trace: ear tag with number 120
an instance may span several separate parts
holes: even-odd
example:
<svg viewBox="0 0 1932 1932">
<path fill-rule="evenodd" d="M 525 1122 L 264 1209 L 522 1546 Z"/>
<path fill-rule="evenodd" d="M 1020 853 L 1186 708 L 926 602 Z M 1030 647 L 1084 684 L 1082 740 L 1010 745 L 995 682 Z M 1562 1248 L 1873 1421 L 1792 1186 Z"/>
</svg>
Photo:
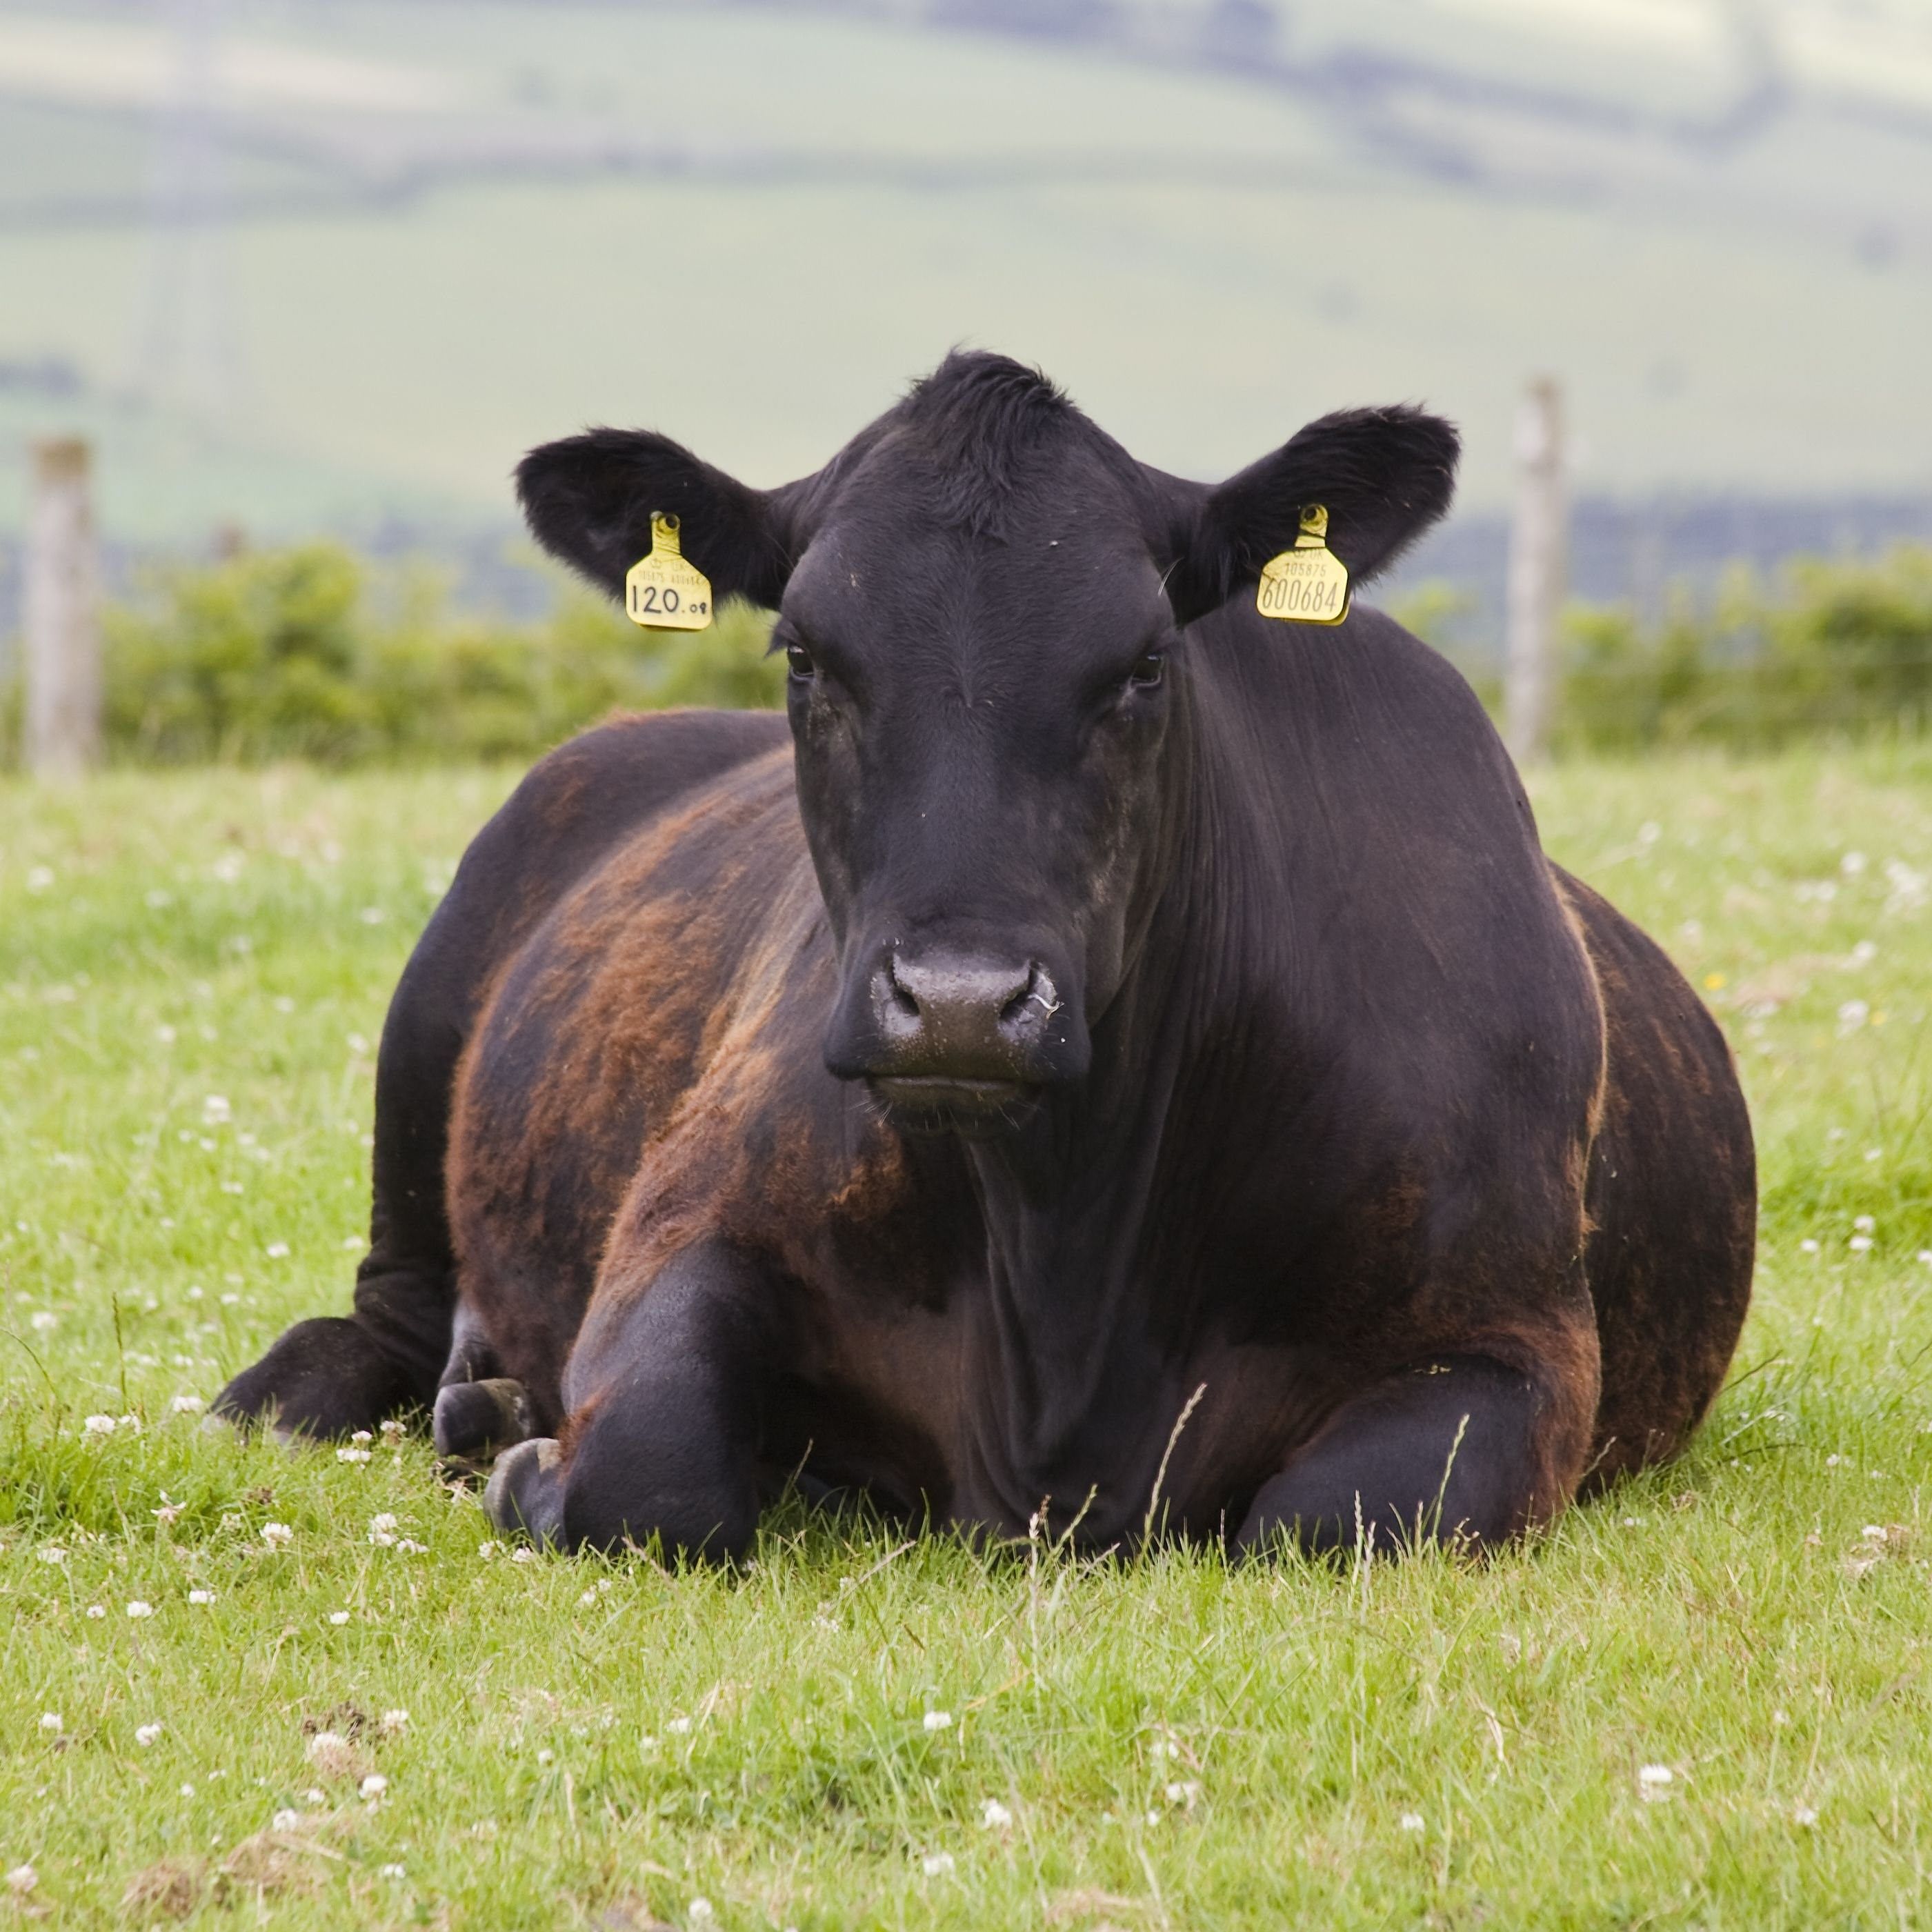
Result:
<svg viewBox="0 0 1932 1932">
<path fill-rule="evenodd" d="M 652 517 L 652 550 L 629 569 L 626 579 L 626 608 L 629 617 L 641 627 L 695 630 L 706 628 L 711 623 L 712 602 L 710 581 L 682 556 L 679 518 L 654 512 Z"/>
<path fill-rule="evenodd" d="M 1329 625 L 1340 624 L 1348 613 L 1350 596 L 1347 568 L 1327 546 L 1328 512 L 1324 506 L 1304 506 L 1294 547 L 1270 560 L 1262 568 L 1257 592 L 1257 608 L 1262 616 L 1282 621 Z"/>
</svg>

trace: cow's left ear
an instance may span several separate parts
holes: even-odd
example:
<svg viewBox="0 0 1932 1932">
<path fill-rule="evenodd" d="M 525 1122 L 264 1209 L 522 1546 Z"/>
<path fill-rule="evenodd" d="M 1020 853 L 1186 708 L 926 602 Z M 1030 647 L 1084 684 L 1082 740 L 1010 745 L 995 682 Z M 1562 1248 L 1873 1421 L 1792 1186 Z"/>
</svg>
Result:
<svg viewBox="0 0 1932 1932">
<path fill-rule="evenodd" d="M 1263 564 L 1294 543 L 1304 507 L 1319 504 L 1328 511 L 1328 543 L 1358 585 L 1382 570 L 1446 512 L 1452 499 L 1460 437 L 1450 422 L 1411 406 L 1338 411 L 1307 425 L 1279 449 L 1214 490 L 1201 493 L 1168 529 L 1168 592 L 1178 622 L 1190 623 L 1257 584 Z"/>
<path fill-rule="evenodd" d="M 795 488 L 766 492 L 744 485 L 666 437 L 652 432 L 594 428 L 584 434 L 539 446 L 524 458 L 516 471 L 518 494 L 530 527 L 542 546 L 616 597 L 622 597 L 626 573 L 652 549 L 652 517 L 658 512 L 679 517 L 682 554 L 710 580 L 716 602 L 734 594 L 775 608 L 793 567 L 790 504 Z"/>
</svg>

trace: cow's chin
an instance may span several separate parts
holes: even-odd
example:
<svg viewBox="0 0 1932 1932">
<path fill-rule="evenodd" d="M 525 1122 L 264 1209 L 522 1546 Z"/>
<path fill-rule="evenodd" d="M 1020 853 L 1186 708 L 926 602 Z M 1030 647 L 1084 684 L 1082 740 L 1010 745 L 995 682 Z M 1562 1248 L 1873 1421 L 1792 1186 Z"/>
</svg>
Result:
<svg viewBox="0 0 1932 1932">
<path fill-rule="evenodd" d="M 1016 1130 L 1032 1114 L 1039 1103 L 1040 1088 L 1016 1080 L 936 1076 L 869 1076 L 866 1084 L 890 1124 L 902 1132 L 927 1136 L 952 1134 L 969 1139 L 991 1139 Z"/>
</svg>

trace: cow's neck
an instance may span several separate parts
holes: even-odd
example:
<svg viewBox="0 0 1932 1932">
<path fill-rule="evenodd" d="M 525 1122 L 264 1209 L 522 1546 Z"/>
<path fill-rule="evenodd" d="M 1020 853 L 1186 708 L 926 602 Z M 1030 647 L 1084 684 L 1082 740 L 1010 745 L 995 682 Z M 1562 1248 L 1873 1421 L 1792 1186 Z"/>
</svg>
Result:
<svg viewBox="0 0 1932 1932">
<path fill-rule="evenodd" d="M 1022 1135 L 968 1149 L 987 1235 L 988 1303 L 983 1343 L 998 1355 L 996 1412 L 979 1418 L 982 1472 L 1012 1510 L 1030 1510 L 1051 1493 L 1052 1521 L 1064 1525 L 1098 1484 L 1084 1528 L 1106 1541 L 1138 1528 L 1162 1448 L 1184 1396 L 1187 1363 L 1174 1348 L 1173 1310 L 1159 1304 L 1174 1285 L 1154 1280 L 1146 1262 L 1154 1218 L 1174 1210 L 1156 1195 L 1174 1098 L 1194 1076 L 1198 1016 L 1211 989 L 1216 863 L 1197 800 L 1181 797 L 1154 905 L 1118 994 L 1094 1030 L 1092 1067 L 1077 1090 L 1054 1097 Z"/>
</svg>

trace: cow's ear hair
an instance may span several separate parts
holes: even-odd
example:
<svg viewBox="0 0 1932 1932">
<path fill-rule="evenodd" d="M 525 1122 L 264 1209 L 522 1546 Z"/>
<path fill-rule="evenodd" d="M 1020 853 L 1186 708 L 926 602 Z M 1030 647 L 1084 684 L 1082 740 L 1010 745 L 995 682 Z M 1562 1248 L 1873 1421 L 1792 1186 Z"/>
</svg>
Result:
<svg viewBox="0 0 1932 1932">
<path fill-rule="evenodd" d="M 1384 568 L 1448 510 L 1452 497 L 1460 438 L 1450 422 L 1412 406 L 1338 411 L 1306 425 L 1282 447 L 1218 487 L 1196 496 L 1179 527 L 1170 530 L 1168 590 L 1178 622 L 1190 622 L 1256 584 L 1264 563 L 1293 544 L 1304 506 L 1322 504 L 1328 512 L 1328 543 L 1358 585 Z"/>
<path fill-rule="evenodd" d="M 627 572 L 652 549 L 651 520 L 654 512 L 678 516 L 682 554 L 710 580 L 717 602 L 734 593 L 766 608 L 776 607 L 794 562 L 788 511 L 790 490 L 763 491 L 747 487 L 656 432 L 599 428 L 536 448 L 524 458 L 515 472 L 518 496 L 530 529 L 542 547 L 616 597 L 622 598 Z"/>
</svg>

